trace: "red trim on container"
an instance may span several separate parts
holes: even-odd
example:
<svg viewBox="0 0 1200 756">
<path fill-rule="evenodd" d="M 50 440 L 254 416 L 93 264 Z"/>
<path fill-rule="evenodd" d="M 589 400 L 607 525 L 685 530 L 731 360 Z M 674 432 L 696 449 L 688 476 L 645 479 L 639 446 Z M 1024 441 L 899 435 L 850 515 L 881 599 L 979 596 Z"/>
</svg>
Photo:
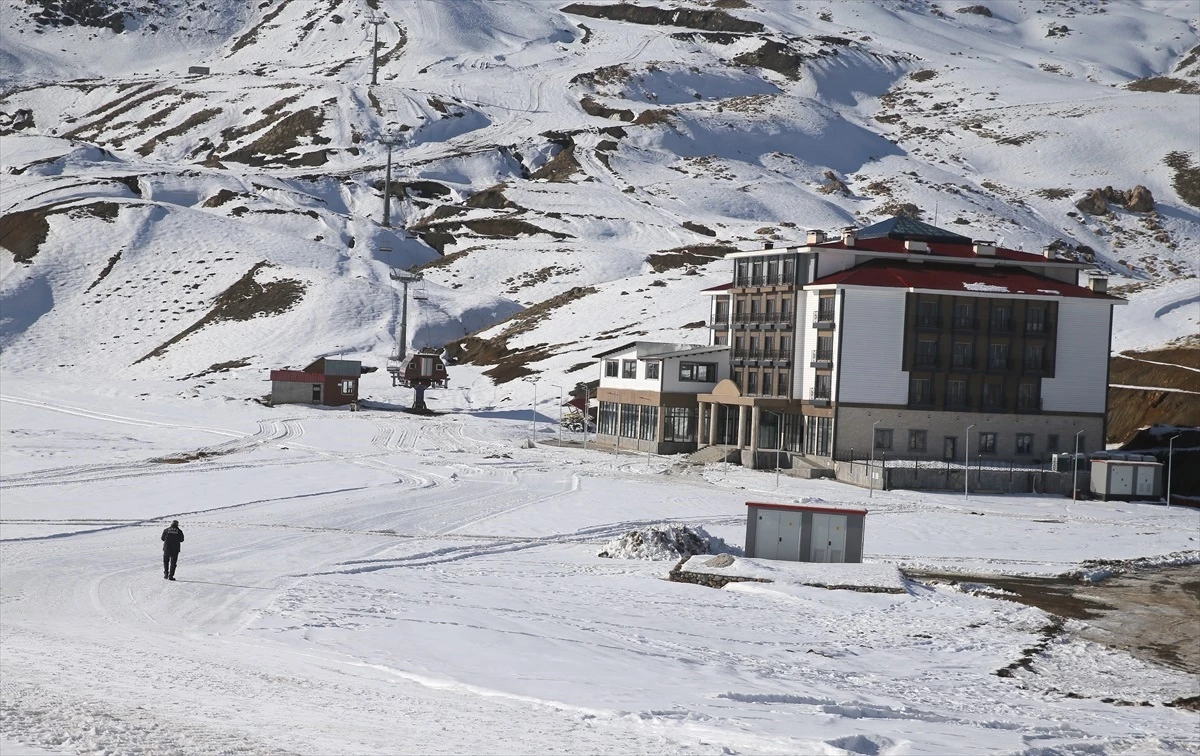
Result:
<svg viewBox="0 0 1200 756">
<path fill-rule="evenodd" d="M 316 383 L 323 383 L 325 378 L 323 374 L 319 373 L 289 370 L 271 370 L 270 377 L 270 381 L 289 382 Z"/>
<path fill-rule="evenodd" d="M 754 502 L 746 502 L 746 507 L 754 507 L 762 509 L 770 509 L 790 511 L 808 511 L 826 513 L 834 513 L 852 515 L 866 515 L 868 510 L 860 508 L 812 505 L 800 505 Z"/>
</svg>

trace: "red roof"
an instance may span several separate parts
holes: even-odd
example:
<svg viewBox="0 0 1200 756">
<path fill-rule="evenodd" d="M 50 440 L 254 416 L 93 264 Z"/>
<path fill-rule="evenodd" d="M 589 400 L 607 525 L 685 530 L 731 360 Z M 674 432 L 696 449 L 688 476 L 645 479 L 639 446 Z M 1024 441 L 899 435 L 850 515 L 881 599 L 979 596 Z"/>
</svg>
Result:
<svg viewBox="0 0 1200 756">
<path fill-rule="evenodd" d="M 320 373 L 299 371 L 295 370 L 271 370 L 270 377 L 270 381 L 313 383 L 323 383 L 325 376 Z"/>
<path fill-rule="evenodd" d="M 1008 267 L 985 268 L 927 263 L 907 263 L 882 260 L 872 260 L 849 269 L 815 280 L 804 288 L 831 284 L 953 291 L 963 293 L 1086 298 L 1119 301 L 1124 301 L 1106 294 L 1098 294 L 1089 289 L 1032 273 L 1023 269 Z"/>
<path fill-rule="evenodd" d="M 733 282 L 728 282 L 716 286 L 701 290 L 701 293 L 721 292 L 729 290 L 733 288 Z"/>
<path fill-rule="evenodd" d="M 1044 255 L 997 247 L 995 255 L 977 255 L 972 244 L 960 244 L 928 242 L 929 252 L 912 252 L 905 248 L 905 239 L 881 238 L 857 239 L 854 246 L 849 248 L 840 240 L 836 240 L 810 246 L 821 249 L 847 249 L 870 252 L 903 253 L 921 254 L 936 257 L 946 257 L 980 259 L 1000 259 L 1021 262 L 1050 262 Z M 1073 261 L 1056 259 L 1052 262 L 1069 263 Z"/>
</svg>

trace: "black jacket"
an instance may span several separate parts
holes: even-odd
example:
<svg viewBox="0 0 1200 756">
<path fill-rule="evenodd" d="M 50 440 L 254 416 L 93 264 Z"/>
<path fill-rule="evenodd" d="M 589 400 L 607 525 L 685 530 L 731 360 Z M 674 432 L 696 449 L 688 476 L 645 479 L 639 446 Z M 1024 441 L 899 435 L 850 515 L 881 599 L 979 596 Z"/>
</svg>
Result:
<svg viewBox="0 0 1200 756">
<path fill-rule="evenodd" d="M 178 553 L 180 550 L 180 545 L 184 540 L 184 535 L 182 530 L 177 526 L 169 526 L 163 532 L 161 537 L 164 551 L 170 553 Z"/>
</svg>

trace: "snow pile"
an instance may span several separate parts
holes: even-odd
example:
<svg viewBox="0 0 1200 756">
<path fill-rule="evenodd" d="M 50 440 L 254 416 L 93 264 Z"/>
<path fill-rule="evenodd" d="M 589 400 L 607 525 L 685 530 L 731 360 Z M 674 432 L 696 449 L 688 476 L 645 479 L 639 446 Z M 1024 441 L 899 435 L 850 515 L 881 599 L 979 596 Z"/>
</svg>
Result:
<svg viewBox="0 0 1200 756">
<path fill-rule="evenodd" d="M 671 523 L 661 523 L 630 531 L 612 540 L 597 554 L 601 558 L 637 559 L 655 561 L 676 560 L 687 556 L 723 553 L 734 551 L 723 539 L 710 535 L 702 527 Z"/>
<path fill-rule="evenodd" d="M 691 558 L 680 567 L 680 571 L 764 580 L 774 583 L 806 586 L 851 588 L 892 592 L 903 592 L 906 587 L 905 579 L 895 564 L 887 563 L 817 563 L 745 558 L 740 557 L 728 564 L 713 563 L 716 561 L 697 556 Z"/>
<path fill-rule="evenodd" d="M 1128 560 L 1088 560 L 1078 569 L 1065 573 L 1065 576 L 1091 583 L 1098 583 L 1110 577 L 1135 569 L 1145 569 L 1188 566 L 1200 563 L 1200 550 L 1180 550 L 1163 555 L 1142 557 Z"/>
</svg>

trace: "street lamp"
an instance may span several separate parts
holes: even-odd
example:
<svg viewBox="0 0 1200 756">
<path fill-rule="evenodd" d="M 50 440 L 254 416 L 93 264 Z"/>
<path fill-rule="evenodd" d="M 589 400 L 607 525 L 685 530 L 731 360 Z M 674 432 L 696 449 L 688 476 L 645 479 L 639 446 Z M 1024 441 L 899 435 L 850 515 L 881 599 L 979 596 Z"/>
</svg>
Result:
<svg viewBox="0 0 1200 756">
<path fill-rule="evenodd" d="M 874 456 L 874 449 L 876 445 L 875 432 L 876 427 L 882 420 L 877 420 L 872 424 L 870 446 L 870 459 L 868 471 L 869 485 L 869 498 L 873 498 L 873 488 L 874 472 L 873 468 Z"/>
<path fill-rule="evenodd" d="M 727 475 L 729 443 L 729 403 L 724 405 L 725 415 L 725 420 L 723 430 L 724 443 L 723 466 L 723 477 Z"/>
<path fill-rule="evenodd" d="M 1171 478 L 1173 470 L 1173 441 L 1177 438 L 1179 438 L 1181 434 L 1177 434 L 1169 439 L 1168 466 L 1167 497 L 1166 495 L 1167 506 L 1171 507 Z"/>
<path fill-rule="evenodd" d="M 964 500 L 969 499 L 969 433 L 971 428 L 975 427 L 975 423 L 966 427 L 965 437 L 964 460 Z"/>
<path fill-rule="evenodd" d="M 536 441 L 537 425 L 536 411 L 537 401 L 537 397 L 536 392 L 538 380 L 537 378 L 526 377 L 525 380 L 533 385 L 533 401 L 531 407 L 531 425 L 533 437 Z"/>
<path fill-rule="evenodd" d="M 781 454 L 783 443 L 783 416 L 781 412 L 763 409 L 763 411 L 776 416 L 778 420 L 778 438 L 776 454 L 776 473 L 775 488 L 779 489 L 781 462 Z"/>
<path fill-rule="evenodd" d="M 563 387 L 551 383 L 551 387 L 557 388 L 559 392 L 558 423 L 558 443 L 560 447 L 562 444 L 562 423 L 563 391 Z"/>
<path fill-rule="evenodd" d="M 1077 500 L 1077 484 L 1078 462 L 1080 437 L 1084 432 L 1084 430 L 1080 430 L 1075 435 L 1075 452 L 1073 458 L 1073 473 L 1072 498 L 1073 502 Z"/>
</svg>

